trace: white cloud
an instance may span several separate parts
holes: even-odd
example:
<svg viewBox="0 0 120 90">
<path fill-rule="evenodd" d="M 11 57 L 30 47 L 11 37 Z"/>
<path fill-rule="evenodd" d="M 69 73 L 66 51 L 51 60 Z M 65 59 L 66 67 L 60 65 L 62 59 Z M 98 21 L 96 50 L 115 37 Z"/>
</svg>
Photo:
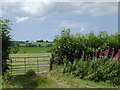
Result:
<svg viewBox="0 0 120 90">
<path fill-rule="evenodd" d="M 28 17 L 17 17 L 16 20 L 16 22 L 21 22 L 25 21 L 29 19 Z"/>
<path fill-rule="evenodd" d="M 30 18 L 26 20 L 34 20 L 32 19 L 39 20 L 45 20 L 49 15 L 50 17 L 51 13 L 58 12 L 56 13 L 65 15 L 72 14 L 77 14 L 79 15 L 84 14 L 88 14 L 94 16 L 103 16 L 105 15 L 117 13 L 117 3 L 103 2 L 104 3 L 98 2 L 92 2 L 88 3 L 87 1 L 87 3 L 83 2 L 48 2 L 48 0 L 42 0 L 42 2 L 28 2 L 28 0 L 23 0 L 23 2 L 19 2 L 19 3 L 13 1 L 13 2 L 9 3 L 11 2 L 3 2 L 3 15 L 11 15 L 17 17 L 26 17 Z"/>
<path fill-rule="evenodd" d="M 1 2 L 47 2 L 45 3 L 52 2 L 113 2 L 113 0 L 4 0 Z M 119 2 L 119 0 L 114 0 L 114 2 Z"/>
<path fill-rule="evenodd" d="M 85 30 L 85 28 L 83 27 L 81 27 L 80 32 L 84 32 Z"/>
<path fill-rule="evenodd" d="M 87 30 L 85 29 L 89 28 L 87 27 L 90 26 L 90 23 L 79 22 L 67 21 L 61 21 L 59 22 L 58 22 L 60 27 L 65 28 L 70 28 L 75 30 L 76 30 L 76 29 L 81 31 L 79 32 L 83 32 Z M 56 23 L 57 23 L 57 22 L 56 21 Z"/>
</svg>

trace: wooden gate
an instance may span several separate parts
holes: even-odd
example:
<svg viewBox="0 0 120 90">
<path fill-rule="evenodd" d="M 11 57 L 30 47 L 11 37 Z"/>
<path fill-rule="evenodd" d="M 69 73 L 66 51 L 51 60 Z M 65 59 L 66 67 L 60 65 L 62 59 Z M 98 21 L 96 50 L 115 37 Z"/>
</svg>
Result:
<svg viewBox="0 0 120 90">
<path fill-rule="evenodd" d="M 7 62 L 11 65 L 9 66 L 11 73 L 11 75 L 21 75 L 27 73 L 25 72 L 31 69 L 35 71 L 37 73 L 41 73 L 48 72 L 50 68 L 50 63 L 49 56 L 42 56 L 38 57 L 11 57 L 9 62 Z"/>
</svg>

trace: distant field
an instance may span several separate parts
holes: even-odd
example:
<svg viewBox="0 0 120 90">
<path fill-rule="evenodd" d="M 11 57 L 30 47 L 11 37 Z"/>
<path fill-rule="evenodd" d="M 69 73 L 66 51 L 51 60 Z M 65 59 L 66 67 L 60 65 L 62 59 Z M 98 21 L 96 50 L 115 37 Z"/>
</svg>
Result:
<svg viewBox="0 0 120 90">
<path fill-rule="evenodd" d="M 50 51 L 51 49 L 51 47 L 18 47 L 19 49 L 20 50 L 16 53 L 46 53 Z"/>
<path fill-rule="evenodd" d="M 38 43 L 32 43 L 32 45 L 36 45 L 39 46 L 39 44 L 43 47 L 47 47 L 48 44 L 53 44 L 55 43 L 45 42 L 42 42 Z M 22 44 L 18 44 L 21 46 L 26 46 L 26 43 L 20 43 Z"/>
</svg>

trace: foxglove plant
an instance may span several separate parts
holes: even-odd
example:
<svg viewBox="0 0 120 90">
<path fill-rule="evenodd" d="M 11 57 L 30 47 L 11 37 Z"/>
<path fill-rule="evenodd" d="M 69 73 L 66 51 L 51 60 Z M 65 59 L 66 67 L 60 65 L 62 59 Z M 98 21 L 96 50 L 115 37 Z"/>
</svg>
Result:
<svg viewBox="0 0 120 90">
<path fill-rule="evenodd" d="M 96 51 L 95 59 L 97 59 L 97 48 Z"/>
<path fill-rule="evenodd" d="M 99 59 L 101 56 L 102 58 L 102 49 L 100 49 Z"/>
<path fill-rule="evenodd" d="M 72 65 L 72 64 L 68 59 L 68 65 Z"/>
<path fill-rule="evenodd" d="M 118 51 L 114 58 L 112 59 L 115 60 L 115 61 L 119 59 L 120 55 L 119 57 L 120 53 L 120 49 L 118 49 Z"/>
<path fill-rule="evenodd" d="M 112 54 L 110 59 L 112 59 L 114 55 L 114 48 L 111 49 L 113 49 Z"/>
<path fill-rule="evenodd" d="M 82 52 L 82 56 L 81 57 L 83 61 L 84 59 L 84 49 Z"/>
</svg>

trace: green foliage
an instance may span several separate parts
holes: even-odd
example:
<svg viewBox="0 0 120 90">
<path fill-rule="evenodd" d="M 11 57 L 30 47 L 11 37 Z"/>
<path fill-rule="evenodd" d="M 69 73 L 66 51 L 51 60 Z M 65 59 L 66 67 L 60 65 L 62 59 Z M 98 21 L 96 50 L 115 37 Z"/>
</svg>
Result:
<svg viewBox="0 0 120 90">
<path fill-rule="evenodd" d="M 29 77 L 30 76 L 36 76 L 37 75 L 35 71 L 33 70 L 29 70 L 24 74 Z"/>
<path fill-rule="evenodd" d="M 44 40 L 40 39 L 42 40 L 37 40 L 37 42 L 44 42 Z"/>
<path fill-rule="evenodd" d="M 16 54 L 19 50 L 20 49 L 16 46 L 14 46 L 13 49 L 13 53 Z"/>
<path fill-rule="evenodd" d="M 2 74 L 3 76 L 5 72 L 8 68 L 9 70 L 8 65 L 6 60 L 9 59 L 9 55 L 10 51 L 11 47 L 10 49 L 11 43 L 10 39 L 11 40 L 10 30 L 13 30 L 10 28 L 11 22 L 10 24 L 11 21 L 7 19 L 0 18 L 0 26 L 1 26 L 0 30 L 2 33 L 2 38 L 1 36 L 2 40 L 2 47 L 3 45 L 2 50 Z"/>
<path fill-rule="evenodd" d="M 113 58 L 116 54 L 117 57 L 117 52 L 120 47 L 120 43 L 118 41 L 118 35 L 116 32 L 113 36 L 112 34 L 109 36 L 106 31 L 100 31 L 97 36 L 96 34 L 95 36 L 94 32 L 90 32 L 89 34 L 84 35 L 80 33 L 76 33 L 75 35 L 71 34 L 70 33 L 70 29 L 66 29 L 68 30 L 62 30 L 61 32 L 61 36 L 57 35 L 54 40 L 55 44 L 52 50 L 53 56 L 53 63 L 55 63 L 59 65 L 61 64 L 65 66 L 62 68 L 62 72 L 64 73 L 68 73 L 76 77 L 77 76 L 80 78 L 93 80 L 96 81 L 104 81 L 109 82 L 113 84 L 118 85 L 120 84 L 119 80 L 120 74 L 120 72 L 119 67 L 120 69 L 119 60 L 115 61 L 115 59 L 111 59 L 110 60 L 111 54 Z M 112 51 L 114 47 L 114 53 Z M 113 55 L 110 53 L 112 52 L 113 54 Z M 109 71 L 107 70 L 109 67 Z M 100 57 L 100 58 L 97 57 L 101 56 Z M 112 73 L 112 74 L 109 73 L 113 72 Z M 114 76 L 115 74 L 117 76 Z M 120 54 L 120 49 L 119 52 Z M 108 50 L 108 55 L 107 53 Z M 120 56 L 119 54 L 118 57 Z M 103 53 L 102 51 L 103 49 Z M 108 48 L 109 47 L 111 48 Z M 105 56 L 106 55 L 108 56 Z M 114 72 L 114 75 L 113 74 Z"/>
<path fill-rule="evenodd" d="M 67 58 L 68 59 L 69 59 L 72 63 L 74 58 L 79 58 L 82 53 L 82 50 L 86 50 L 85 43 L 83 42 L 84 41 L 78 38 L 81 38 L 72 34 L 70 34 L 70 29 L 66 29 L 68 30 L 63 30 L 61 31 L 61 35 L 60 36 L 56 36 L 54 40 L 55 44 L 53 47 L 52 51 L 55 56 L 54 63 L 57 63 L 58 61 L 58 65 L 59 64 L 63 63 L 63 61 L 61 57 L 62 55 L 64 57 L 66 54 Z M 56 59 L 56 57 L 59 57 L 59 60 Z"/>
<path fill-rule="evenodd" d="M 66 56 L 63 60 L 64 60 L 64 67 L 60 70 L 62 70 L 62 73 L 68 73 L 74 76 L 74 77 L 78 77 L 83 79 L 94 80 L 95 82 L 102 81 L 111 83 L 115 85 L 120 85 L 120 64 L 119 66 L 120 61 L 118 59 L 117 61 L 113 60 L 109 60 L 109 58 L 102 57 L 95 60 L 87 61 L 83 61 L 82 59 L 78 60 L 74 60 L 73 64 L 70 65 L 70 63 L 69 65 L 67 61 L 66 63 L 67 59 Z"/>
<path fill-rule="evenodd" d="M 30 70 L 26 72 L 25 75 L 21 75 L 13 76 L 11 75 L 7 72 L 6 72 L 4 77 L 3 78 L 3 85 L 12 86 L 16 86 L 18 88 L 36 88 L 41 84 L 42 80 L 41 76 L 37 75 L 34 70 Z"/>
<path fill-rule="evenodd" d="M 84 35 L 80 33 L 77 33 L 73 35 L 74 34 L 70 34 L 70 29 L 66 29 L 68 30 L 63 30 L 61 31 L 61 35 L 59 36 L 58 34 L 54 39 L 55 46 L 54 44 L 53 47 L 52 52 L 54 56 L 53 61 L 54 59 L 54 63 L 63 64 L 63 59 L 61 57 L 66 55 L 68 60 L 70 60 L 72 64 L 75 58 L 81 58 L 82 52 L 84 49 L 85 53 L 84 60 L 88 60 L 89 57 L 93 58 L 93 50 L 95 55 L 95 51 L 97 48 L 97 55 L 98 53 L 97 57 L 99 55 L 100 51 L 100 49 L 103 49 L 104 50 L 108 48 L 109 45 L 110 49 L 111 52 L 113 47 L 115 50 L 115 55 L 117 52 L 118 48 L 120 48 L 120 43 L 118 41 L 118 35 L 117 33 L 114 35 L 111 34 L 110 37 L 106 31 L 100 31 L 97 36 L 96 34 L 95 36 L 94 32 L 90 32 L 89 34 Z M 109 53 L 108 55 L 110 58 L 111 53 Z M 57 59 L 55 58 L 59 58 L 59 60 Z"/>
</svg>

